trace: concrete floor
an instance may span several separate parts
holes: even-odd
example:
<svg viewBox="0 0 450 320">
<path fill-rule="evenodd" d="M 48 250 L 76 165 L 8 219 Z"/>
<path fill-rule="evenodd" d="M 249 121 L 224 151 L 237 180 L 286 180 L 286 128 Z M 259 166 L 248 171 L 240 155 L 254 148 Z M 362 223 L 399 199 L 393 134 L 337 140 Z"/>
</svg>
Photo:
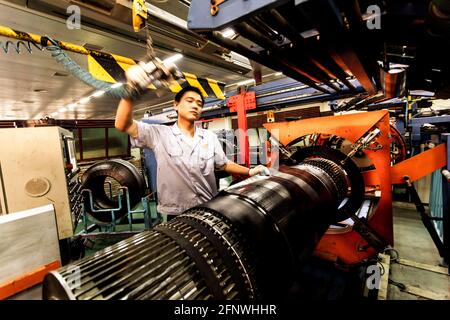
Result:
<svg viewBox="0 0 450 320">
<path fill-rule="evenodd" d="M 42 300 L 42 285 L 38 285 L 23 291 L 7 299 L 10 300 Z"/>
<path fill-rule="evenodd" d="M 416 262 L 437 266 L 441 264 L 442 260 L 429 234 L 425 228 L 421 220 L 419 215 L 413 206 L 406 206 L 401 203 L 394 203 L 394 248 L 398 251 L 400 258 L 410 260 Z M 409 285 L 443 295 L 450 300 L 450 276 L 413 267 L 392 263 L 390 269 L 390 279 L 404 284 Z M 390 284 L 388 287 L 388 300 L 423 300 L 424 298 L 402 291 L 396 286 Z"/>
<path fill-rule="evenodd" d="M 433 242 L 413 206 L 401 203 L 394 203 L 394 248 L 398 251 L 400 258 L 431 265 L 439 265 L 442 261 Z M 450 276 L 412 267 L 391 263 L 390 268 L 390 276 L 389 278 L 397 282 L 416 287 L 445 296 L 450 300 Z M 402 292 L 397 286 L 390 284 L 388 287 L 388 294 L 387 298 L 390 300 L 423 300 L 424 298 L 406 292 Z M 16 300 L 40 300 L 42 293 L 41 286 L 37 286 L 10 298 Z"/>
</svg>

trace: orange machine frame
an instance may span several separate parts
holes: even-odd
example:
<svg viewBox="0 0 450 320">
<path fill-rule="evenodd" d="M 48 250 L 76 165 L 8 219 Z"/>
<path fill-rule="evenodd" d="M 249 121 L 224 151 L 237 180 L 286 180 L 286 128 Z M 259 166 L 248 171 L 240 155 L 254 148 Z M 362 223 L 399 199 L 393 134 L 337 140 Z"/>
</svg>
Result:
<svg viewBox="0 0 450 320">
<path fill-rule="evenodd" d="M 365 153 L 375 166 L 374 170 L 363 172 L 366 189 L 377 190 L 381 191 L 381 197 L 368 222 L 371 228 L 389 244 L 393 246 L 392 193 L 392 184 L 404 183 L 403 177 L 407 175 L 412 182 L 444 166 L 447 162 L 445 145 L 441 145 L 395 165 L 391 167 L 390 142 L 391 144 L 389 114 L 387 110 L 377 111 L 325 117 L 301 120 L 289 122 L 267 123 L 263 125 L 282 145 L 287 146 L 299 138 L 309 134 L 331 134 L 339 136 L 355 143 L 369 131 L 377 127 L 381 132 L 375 141 L 383 148 L 375 150 L 365 149 Z M 341 262 L 345 264 L 355 264 L 377 253 L 376 249 L 372 247 L 355 231 L 352 229 L 347 232 L 337 233 L 327 232 L 321 239 L 316 248 L 316 255 L 328 260 Z"/>
</svg>

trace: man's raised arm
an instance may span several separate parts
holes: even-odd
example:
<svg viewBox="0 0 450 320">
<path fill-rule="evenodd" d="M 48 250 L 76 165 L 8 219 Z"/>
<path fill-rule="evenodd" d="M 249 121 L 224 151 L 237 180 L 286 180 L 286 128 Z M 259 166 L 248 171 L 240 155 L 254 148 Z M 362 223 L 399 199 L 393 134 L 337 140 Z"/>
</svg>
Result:
<svg viewBox="0 0 450 320">
<path fill-rule="evenodd" d="M 133 120 L 132 113 L 133 105 L 133 101 L 130 99 L 121 99 L 117 109 L 115 121 L 115 126 L 119 131 L 127 133 L 135 139 L 138 135 L 138 129 L 137 125 Z"/>
</svg>

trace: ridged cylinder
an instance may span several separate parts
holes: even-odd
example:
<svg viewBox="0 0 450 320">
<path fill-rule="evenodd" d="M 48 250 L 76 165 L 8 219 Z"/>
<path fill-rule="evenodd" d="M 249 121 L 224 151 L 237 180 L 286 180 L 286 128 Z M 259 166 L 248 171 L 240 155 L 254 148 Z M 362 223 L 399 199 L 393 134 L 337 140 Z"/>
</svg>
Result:
<svg viewBox="0 0 450 320">
<path fill-rule="evenodd" d="M 283 167 L 270 177 L 253 177 L 229 188 L 207 203 L 188 210 L 176 218 L 111 246 L 75 263 L 49 273 L 44 280 L 43 291 L 44 299 L 77 299 L 81 300 L 104 299 L 236 299 L 247 300 L 267 298 L 281 298 L 287 293 L 304 261 L 311 253 L 331 223 L 335 222 L 337 209 L 344 198 L 348 196 L 349 189 L 346 174 L 338 164 L 324 158 L 315 158 L 293 167 Z"/>
</svg>

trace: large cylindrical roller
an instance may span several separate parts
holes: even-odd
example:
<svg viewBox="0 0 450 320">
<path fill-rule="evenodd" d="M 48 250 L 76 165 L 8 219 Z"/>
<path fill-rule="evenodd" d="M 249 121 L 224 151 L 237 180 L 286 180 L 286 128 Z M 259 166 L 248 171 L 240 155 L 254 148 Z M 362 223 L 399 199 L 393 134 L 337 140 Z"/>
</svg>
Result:
<svg viewBox="0 0 450 320">
<path fill-rule="evenodd" d="M 323 158 L 308 159 L 296 166 L 280 168 L 278 172 L 269 177 L 253 177 L 222 191 L 216 198 L 204 204 L 188 210 L 169 222 L 158 225 L 153 230 L 144 232 L 116 244 L 80 261 L 47 274 L 44 283 L 44 298 L 49 299 L 240 299 L 281 298 L 286 295 L 299 267 L 310 254 L 331 223 L 335 222 L 338 207 L 351 191 L 346 171 L 337 163 Z"/>
</svg>

